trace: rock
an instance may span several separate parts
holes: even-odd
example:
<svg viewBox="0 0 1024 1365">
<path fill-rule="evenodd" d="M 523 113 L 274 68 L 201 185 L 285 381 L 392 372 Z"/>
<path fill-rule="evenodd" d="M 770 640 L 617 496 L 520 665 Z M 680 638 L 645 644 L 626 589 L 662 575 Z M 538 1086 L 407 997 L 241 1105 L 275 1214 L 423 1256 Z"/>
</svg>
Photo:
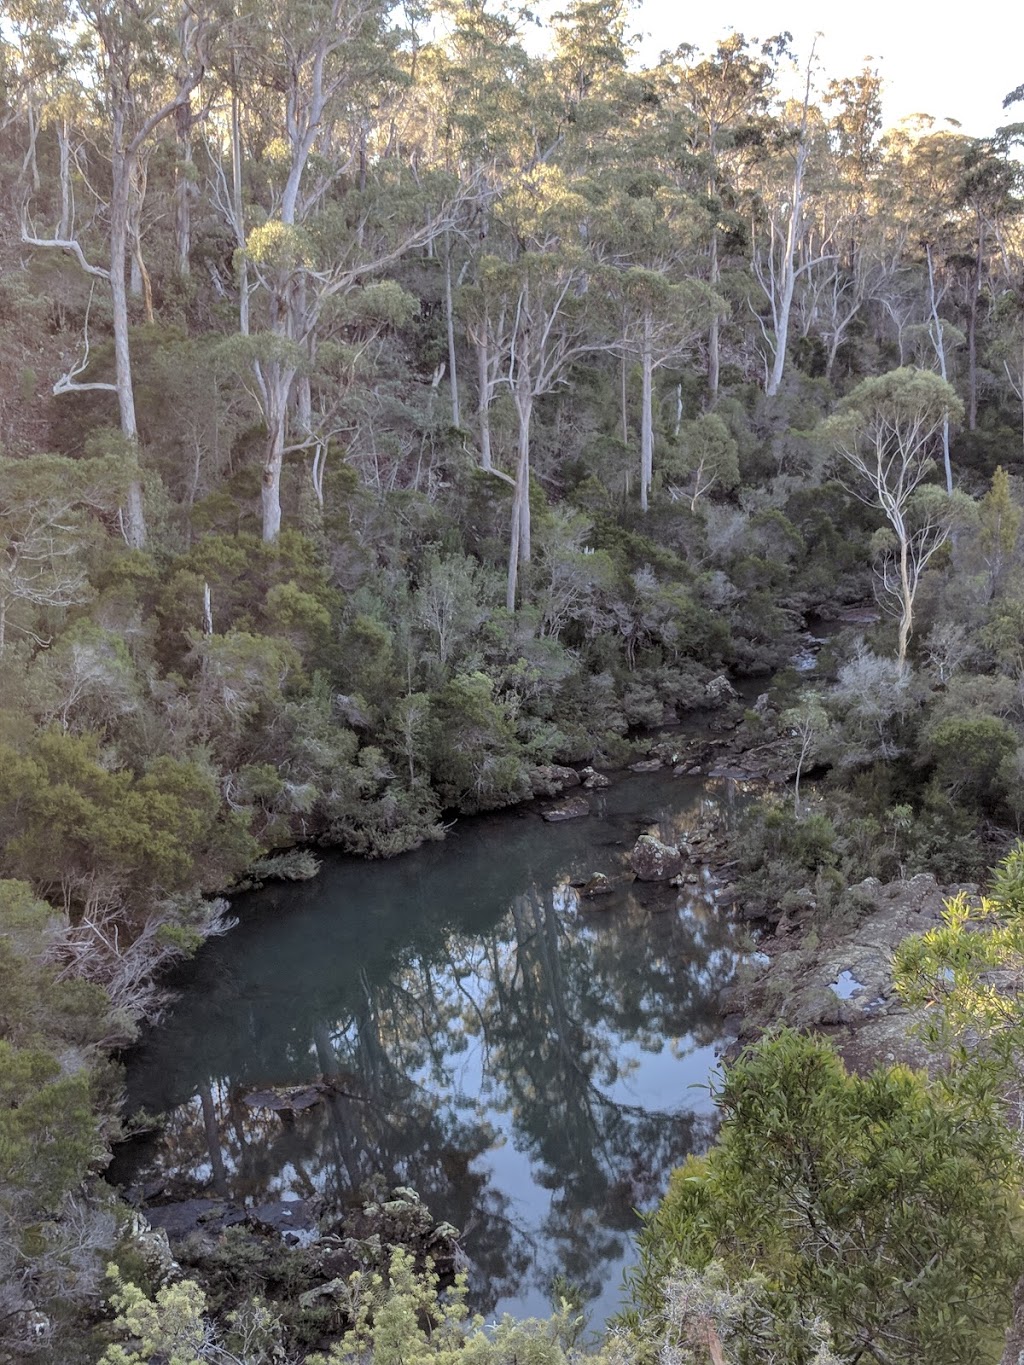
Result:
<svg viewBox="0 0 1024 1365">
<path fill-rule="evenodd" d="M 704 695 L 707 702 L 711 705 L 719 706 L 738 699 L 739 695 L 727 677 L 723 674 L 711 679 L 705 686 Z"/>
<path fill-rule="evenodd" d="M 583 787 L 588 790 L 603 789 L 610 787 L 611 779 L 605 774 L 598 772 L 591 767 L 584 767 L 581 774 Z"/>
<path fill-rule="evenodd" d="M 771 701 L 769 692 L 760 693 L 755 701 L 752 709 L 755 715 L 765 720 L 769 715 L 777 714 L 777 708 Z"/>
<path fill-rule="evenodd" d="M 364 704 L 354 697 L 336 693 L 333 698 L 333 707 L 336 713 L 351 729 L 370 729 L 372 723 L 364 708 Z"/>
<path fill-rule="evenodd" d="M 298 1303 L 301 1308 L 310 1308 L 316 1306 L 321 1299 L 336 1299 L 349 1290 L 349 1281 L 339 1277 L 299 1295 Z"/>
<path fill-rule="evenodd" d="M 312 1085 L 289 1091 L 267 1090 L 250 1092 L 243 1097 L 243 1103 L 248 1107 L 254 1109 L 267 1109 L 277 1112 L 299 1112 L 312 1107 L 321 1101 L 330 1088 L 326 1083 L 318 1082 Z"/>
<path fill-rule="evenodd" d="M 630 771 L 637 773 L 644 773 L 656 771 L 663 767 L 663 763 L 661 759 L 656 757 L 636 762 L 629 765 Z"/>
<path fill-rule="evenodd" d="M 315 1227 L 316 1221 L 315 1211 L 310 1201 L 301 1199 L 285 1199 L 258 1205 L 248 1211 L 247 1218 L 253 1225 L 263 1229 L 270 1229 L 280 1234 L 310 1230 Z"/>
<path fill-rule="evenodd" d="M 543 819 L 548 822 L 559 822 L 582 817 L 590 814 L 590 807 L 588 802 L 583 796 L 573 796 L 544 812 Z"/>
<path fill-rule="evenodd" d="M 578 786 L 581 780 L 581 775 L 575 769 L 560 765 L 540 765 L 533 772 L 530 782 L 535 796 L 556 796 L 567 788 Z"/>
<path fill-rule="evenodd" d="M 50 1318 L 37 1308 L 26 1313 L 24 1321 L 25 1333 L 31 1340 L 39 1342 L 50 1336 L 52 1332 L 52 1323 Z"/>
<path fill-rule="evenodd" d="M 127 1234 L 133 1246 L 145 1265 L 153 1282 L 161 1285 L 180 1269 L 171 1251 L 168 1234 L 164 1226 L 157 1226 L 157 1216 L 160 1210 L 147 1210 L 148 1217 L 137 1211 L 132 1213 L 127 1230 Z M 208 1201 L 191 1201 L 196 1203 Z"/>
<path fill-rule="evenodd" d="M 608 877 L 600 872 L 591 876 L 581 889 L 580 893 L 582 897 L 590 899 L 611 893 L 614 889 L 613 885 Z"/>
<path fill-rule="evenodd" d="M 161 1243 L 150 1240 L 161 1236 L 170 1258 L 169 1238 L 179 1242 L 202 1226 L 218 1233 L 229 1217 L 232 1224 L 244 1221 L 244 1212 L 220 1199 L 192 1198 L 154 1206 L 146 1210 L 148 1234 L 144 1234 L 146 1240 L 140 1243 L 140 1234 L 132 1229 L 132 1241 L 147 1253 L 154 1250 L 162 1255 Z M 174 1264 L 171 1259 L 168 1269 Z"/>
<path fill-rule="evenodd" d="M 663 843 L 651 835 L 641 835 L 630 854 L 630 864 L 637 879 L 643 881 L 668 881 L 682 870 L 683 860 L 678 848 Z"/>
</svg>

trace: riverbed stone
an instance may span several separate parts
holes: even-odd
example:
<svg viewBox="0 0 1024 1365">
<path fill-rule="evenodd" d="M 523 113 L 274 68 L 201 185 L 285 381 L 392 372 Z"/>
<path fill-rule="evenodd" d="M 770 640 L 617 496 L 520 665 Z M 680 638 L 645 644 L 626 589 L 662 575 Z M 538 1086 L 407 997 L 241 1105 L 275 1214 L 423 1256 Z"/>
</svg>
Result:
<svg viewBox="0 0 1024 1365">
<path fill-rule="evenodd" d="M 573 768 L 561 765 L 549 764 L 538 766 L 531 775 L 531 786 L 535 796 L 556 796 L 566 789 L 580 785 L 582 775 Z"/>
<path fill-rule="evenodd" d="M 611 786 L 611 779 L 605 774 L 597 771 L 591 767 L 583 767 L 581 774 L 583 787 L 588 790 L 604 789 Z"/>
<path fill-rule="evenodd" d="M 630 864 L 637 879 L 641 881 L 668 881 L 682 870 L 683 860 L 678 848 L 664 843 L 651 835 L 641 835 L 630 854 Z"/>
<path fill-rule="evenodd" d="M 659 758 L 655 757 L 633 763 L 629 765 L 630 771 L 637 773 L 646 773 L 660 770 L 663 766 L 663 761 Z"/>
<path fill-rule="evenodd" d="M 723 674 L 711 679 L 706 685 L 704 691 L 705 699 L 709 704 L 719 706 L 738 699 L 739 695 L 728 678 Z"/>
<path fill-rule="evenodd" d="M 543 819 L 548 822 L 559 822 L 583 817 L 590 813 L 590 806 L 587 800 L 581 795 L 576 795 L 543 812 Z"/>
<path fill-rule="evenodd" d="M 580 890 L 581 896 L 588 899 L 594 898 L 609 894 L 614 890 L 614 886 L 608 877 L 602 873 L 594 873 L 587 881 Z"/>
</svg>

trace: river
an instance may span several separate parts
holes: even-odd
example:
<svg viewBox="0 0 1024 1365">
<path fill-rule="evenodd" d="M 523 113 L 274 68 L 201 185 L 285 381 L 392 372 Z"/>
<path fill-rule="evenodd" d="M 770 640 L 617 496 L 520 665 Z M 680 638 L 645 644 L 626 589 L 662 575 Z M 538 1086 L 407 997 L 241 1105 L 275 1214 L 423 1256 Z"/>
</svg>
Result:
<svg viewBox="0 0 1024 1365">
<path fill-rule="evenodd" d="M 744 937 L 705 882 L 678 891 L 631 882 L 623 858 L 640 831 L 676 841 L 713 807 L 729 818 L 738 798 L 732 784 L 674 777 L 666 771 L 617 775 L 608 790 L 590 793 L 591 815 L 558 825 L 542 822 L 538 805 L 459 822 L 446 841 L 382 864 L 329 855 L 317 880 L 273 887 L 237 899 L 240 928 L 205 947 L 181 978 L 177 1003 L 127 1059 L 128 1111 L 167 1115 L 160 1130 L 121 1146 L 110 1176 L 119 1182 L 177 1194 L 206 1192 L 250 1204 L 322 1194 L 346 1200 L 372 1175 L 415 1188 L 433 1213 L 463 1230 L 475 1307 L 486 1315 L 547 1315 L 552 1277 L 559 1272 L 582 1288 L 595 1326 L 619 1307 L 623 1271 L 632 1259 L 637 1210 L 656 1202 L 673 1167 L 714 1138 L 709 1086 L 721 1033 L 715 1000 L 735 971 Z M 252 1091 L 309 1082 L 324 1075 L 337 1079 L 337 1093 L 292 1117 L 252 1105 Z M 596 871 L 617 879 L 614 894 L 582 901 L 572 886 Z"/>
</svg>

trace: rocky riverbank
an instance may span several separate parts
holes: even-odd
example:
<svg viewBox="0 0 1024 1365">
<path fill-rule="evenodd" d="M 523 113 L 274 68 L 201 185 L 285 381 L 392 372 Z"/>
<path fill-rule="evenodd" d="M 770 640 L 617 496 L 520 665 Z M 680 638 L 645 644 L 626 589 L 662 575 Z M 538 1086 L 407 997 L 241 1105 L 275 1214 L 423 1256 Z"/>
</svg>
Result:
<svg viewBox="0 0 1024 1365">
<path fill-rule="evenodd" d="M 801 909 L 781 917 L 773 926 L 763 925 L 759 952 L 741 970 L 740 979 L 723 993 L 721 1004 L 734 1038 L 733 1051 L 779 1022 L 831 1036 L 848 1066 L 864 1072 L 879 1062 L 925 1066 L 929 1058 L 914 1029 L 920 1016 L 906 1008 L 893 990 L 892 953 L 907 936 L 925 932 L 939 923 L 945 901 L 958 893 L 977 894 L 978 887 L 972 884 L 942 886 L 928 873 L 884 884 L 871 877 L 847 889 L 834 916 L 818 918 L 812 896 Z"/>
</svg>

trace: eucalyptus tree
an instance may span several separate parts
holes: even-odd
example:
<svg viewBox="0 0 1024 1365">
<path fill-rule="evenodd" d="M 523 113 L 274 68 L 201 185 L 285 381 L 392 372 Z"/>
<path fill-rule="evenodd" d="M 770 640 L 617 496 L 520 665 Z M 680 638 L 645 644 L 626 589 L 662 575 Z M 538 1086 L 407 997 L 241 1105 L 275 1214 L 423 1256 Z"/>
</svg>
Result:
<svg viewBox="0 0 1024 1365">
<path fill-rule="evenodd" d="M 814 263 L 807 272 L 799 302 L 801 337 L 817 336 L 825 352 L 824 375 L 830 379 L 840 350 L 864 309 L 884 286 L 891 260 L 885 244 L 886 225 L 877 222 L 874 209 L 881 154 L 878 140 L 881 127 L 881 83 L 877 73 L 866 66 L 857 76 L 829 82 L 822 105 L 834 111 L 820 130 L 817 146 L 821 160 L 815 193 L 808 206 L 811 223 L 809 242 Z"/>
<path fill-rule="evenodd" d="M 1002 253 L 1001 244 L 1006 238 L 1005 225 L 1020 209 L 1019 191 L 1021 184 L 1020 165 L 991 139 L 975 139 L 967 146 L 961 162 L 957 199 L 962 216 L 961 232 L 965 238 L 959 253 L 966 277 L 965 302 L 968 359 L 967 426 L 972 432 L 977 426 L 978 404 L 978 328 L 983 299 L 992 299 L 993 279 Z"/>
<path fill-rule="evenodd" d="M 661 369 L 679 364 L 689 352 L 698 335 L 707 329 L 710 318 L 728 314 L 728 304 L 703 280 L 692 278 L 673 282 L 659 269 L 637 266 L 614 274 L 608 280 L 609 290 L 621 305 L 623 317 L 621 334 L 616 344 L 626 354 L 635 356 L 640 364 L 641 382 L 640 502 L 642 512 L 647 512 L 653 476 L 654 424 L 653 388 L 655 375 Z"/>
<path fill-rule="evenodd" d="M 932 119 L 922 118 L 890 132 L 885 139 L 889 191 L 885 209 L 895 223 L 903 225 L 908 256 L 918 272 L 917 309 L 918 326 L 933 363 L 944 381 L 951 382 L 954 350 L 965 341 L 963 333 L 949 316 L 957 250 L 961 166 L 972 140 L 947 130 L 934 131 Z M 942 425 L 942 458 L 947 492 L 954 490 L 950 450 L 950 414 Z"/>
<path fill-rule="evenodd" d="M 880 577 L 883 593 L 894 601 L 899 621 L 897 664 L 903 670 L 913 625 L 914 606 L 921 578 L 931 559 L 948 539 L 952 529 L 952 498 L 933 499 L 922 486 L 934 468 L 934 456 L 945 422 L 963 413 L 962 404 L 949 384 L 928 370 L 900 369 L 876 378 L 864 380 L 846 397 L 825 427 L 826 438 L 854 476 L 849 489 L 858 499 L 881 510 L 896 539 L 895 551 L 884 550 Z"/>
<path fill-rule="evenodd" d="M 73 221 L 62 218 L 61 235 L 39 236 L 33 226 L 30 200 L 23 215 L 22 240 L 28 245 L 69 253 L 89 279 L 102 281 L 110 292 L 115 376 L 113 380 L 82 379 L 89 365 L 89 338 L 86 330 L 83 354 L 54 385 L 54 394 L 101 389 L 117 394 L 122 434 L 134 444 L 138 437 L 130 346 L 127 270 L 133 203 L 138 172 L 159 126 L 187 107 L 204 74 L 215 26 L 213 12 L 202 0 L 171 3 L 166 0 L 69 0 L 60 16 L 60 28 L 53 33 L 55 60 L 77 67 L 83 89 L 95 92 L 95 107 L 91 116 L 80 110 L 109 173 L 109 194 L 104 207 L 107 224 L 100 265 L 87 252 Z M 131 482 L 126 498 L 125 535 L 130 545 L 143 546 L 147 537 L 140 480 Z M 52 24 L 54 15 L 45 7 L 32 15 L 33 22 Z"/>
<path fill-rule="evenodd" d="M 255 288 L 247 341 L 234 343 L 240 359 L 251 368 L 254 394 L 267 432 L 262 474 L 263 538 L 273 542 L 281 527 L 281 476 L 286 450 L 315 444 L 310 379 L 329 312 L 367 281 L 396 265 L 407 254 L 431 243 L 450 226 L 464 195 L 447 178 L 441 184 L 412 164 L 392 139 L 390 115 L 403 79 L 395 57 L 400 36 L 391 24 L 390 7 L 381 0 L 294 0 L 268 15 L 255 16 L 244 58 L 244 88 L 274 91 L 282 134 L 263 149 L 268 201 L 246 226 L 244 260 Z"/>
<path fill-rule="evenodd" d="M 525 12 L 508 7 L 491 11 L 486 0 L 436 0 L 433 16 L 440 33 L 419 55 L 419 109 L 422 124 L 433 132 L 431 150 L 436 162 L 452 174 L 480 183 L 481 196 L 443 238 L 444 302 L 449 381 L 454 425 L 461 426 L 456 296 L 467 279 L 480 283 L 477 265 L 482 254 L 494 248 L 487 242 L 491 231 L 490 206 L 500 196 L 503 184 L 543 155 L 530 131 L 544 102 L 538 98 L 541 63 L 528 54 L 522 42 Z M 461 299 L 463 317 L 477 364 L 477 415 L 481 469 L 492 471 L 490 413 L 497 376 L 498 359 L 491 345 L 487 305 L 466 307 Z"/>
<path fill-rule="evenodd" d="M 88 601 L 92 593 L 88 580 L 85 552 L 96 531 L 89 509 L 110 511 L 124 493 L 128 480 L 116 459 L 71 461 L 57 456 L 38 456 L 30 460 L 0 459 L 0 529 L 6 549 L 0 561 L 0 653 L 13 633 L 45 646 L 51 641 L 40 633 L 39 621 Z"/>
<path fill-rule="evenodd" d="M 503 380 L 511 394 L 517 425 L 517 451 L 511 512 L 506 598 L 507 610 L 515 610 L 520 567 L 531 562 L 531 514 L 529 497 L 532 423 L 537 399 L 563 385 L 573 363 L 595 350 L 588 307 L 588 258 L 580 245 L 560 245 L 556 233 L 535 236 L 532 247 L 512 263 L 494 263 L 495 285 L 505 300 L 506 334 L 499 340 L 504 368 Z"/>
<path fill-rule="evenodd" d="M 708 280 L 713 289 L 719 289 L 723 266 L 722 243 L 737 232 L 737 187 L 749 149 L 763 140 L 766 118 L 774 90 L 776 64 L 785 40 L 772 38 L 758 47 L 736 32 L 720 42 L 714 52 L 703 57 L 691 45 L 678 48 L 673 61 L 659 72 L 667 103 L 681 107 L 688 117 L 688 125 L 680 129 L 680 144 L 703 165 L 703 186 L 711 213 L 707 242 Z M 720 314 L 715 314 L 708 323 L 708 385 L 712 404 L 717 400 L 720 377 Z"/>
<path fill-rule="evenodd" d="M 640 467 L 640 508 L 647 511 L 653 473 L 654 421 L 654 383 L 658 370 L 681 366 L 711 322 L 729 312 L 727 301 L 700 275 L 701 255 L 713 223 L 703 194 L 693 186 L 691 158 L 681 156 L 676 142 L 680 120 L 672 110 L 634 128 L 616 163 L 595 177 L 589 196 L 601 205 L 587 231 L 591 249 L 602 265 L 595 281 L 606 291 L 616 314 L 612 346 L 622 359 L 622 440 L 628 441 L 626 362 L 638 362 L 641 380 Z"/>
<path fill-rule="evenodd" d="M 797 284 L 822 263 L 835 257 L 832 240 L 836 224 L 823 224 L 824 231 L 817 233 L 809 204 L 812 188 L 808 173 L 813 154 L 824 140 L 820 111 L 810 103 L 815 56 L 813 48 L 806 66 L 803 101 L 786 105 L 778 126 L 782 157 L 766 159 L 759 197 L 761 210 L 753 216 L 753 272 L 768 305 L 768 322 L 758 317 L 766 349 L 765 394 L 770 397 L 778 394 L 784 374 Z"/>
</svg>

